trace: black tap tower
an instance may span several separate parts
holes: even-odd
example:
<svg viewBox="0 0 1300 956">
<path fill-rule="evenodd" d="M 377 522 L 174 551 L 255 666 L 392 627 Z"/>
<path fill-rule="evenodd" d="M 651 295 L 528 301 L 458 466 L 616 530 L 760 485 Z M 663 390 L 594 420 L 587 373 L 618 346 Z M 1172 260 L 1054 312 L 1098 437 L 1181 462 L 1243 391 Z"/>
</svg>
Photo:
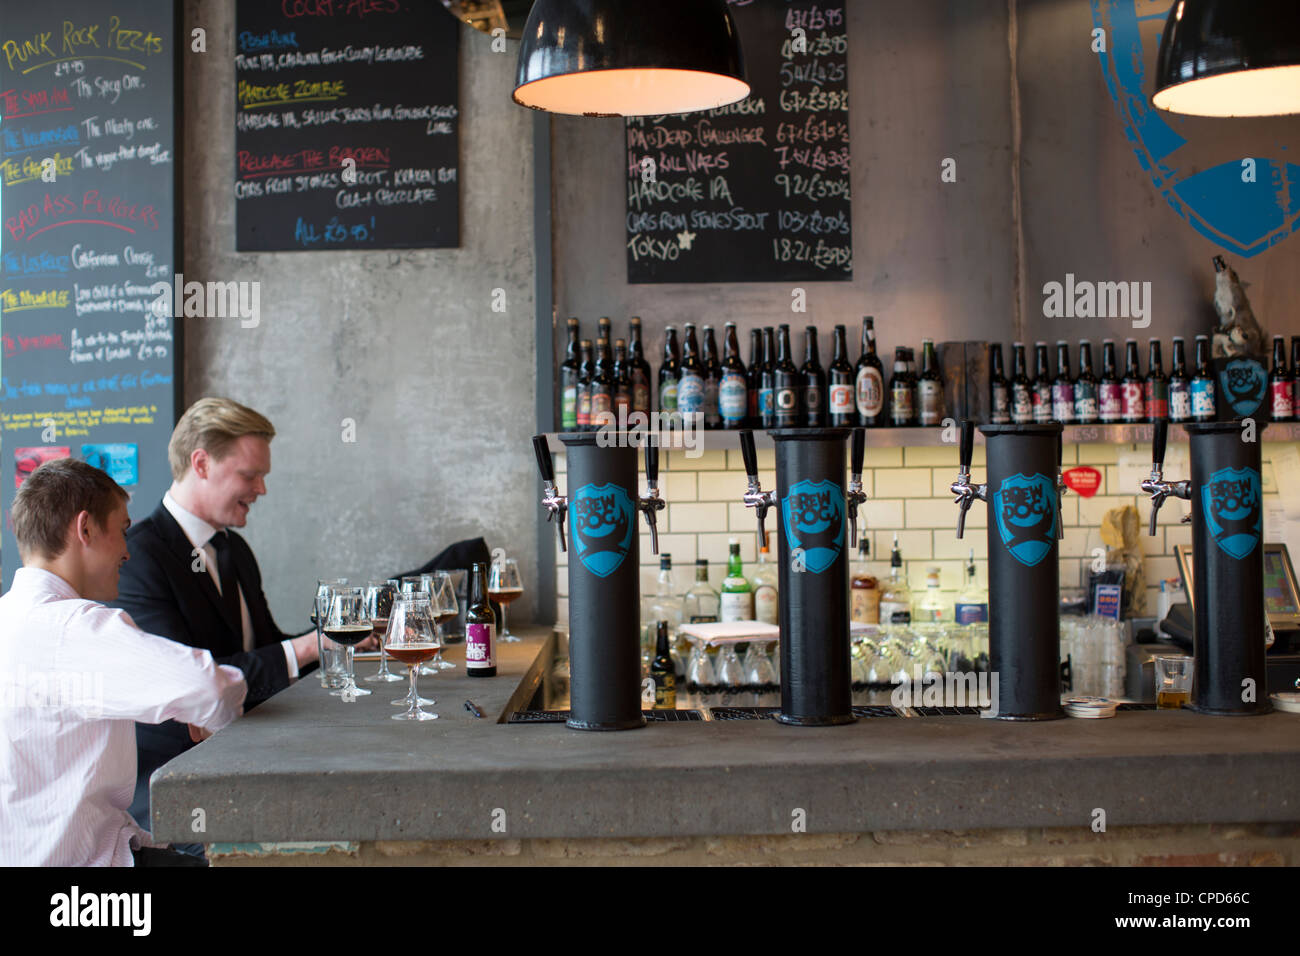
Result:
<svg viewBox="0 0 1300 956">
<path fill-rule="evenodd" d="M 775 719 L 789 725 L 822 726 L 852 723 L 848 562 L 851 541 L 845 535 L 856 536 L 857 508 L 866 497 L 861 491 L 863 432 L 854 429 L 851 479 L 847 493 L 844 488 L 846 428 L 798 428 L 770 430 L 775 446 L 777 485 L 783 496 L 759 487 L 757 460 L 752 431 L 742 431 L 740 439 L 748 480 L 744 503 L 757 509 L 759 545 L 766 544 L 765 518 L 768 508 L 777 509 L 780 595 L 781 710 Z"/>
<path fill-rule="evenodd" d="M 1059 648 L 1059 541 L 1061 534 L 1060 494 L 1064 491 L 1060 477 L 1062 424 L 1056 423 L 1022 425 L 984 425 L 979 429 L 986 439 L 987 483 L 977 486 L 969 483 L 975 423 L 962 421 L 959 477 L 951 487 L 961 508 L 957 537 L 963 537 L 966 513 L 976 499 L 988 502 L 989 658 L 997 689 L 996 709 L 987 715 L 1010 720 L 1042 720 L 1062 717 Z"/>
<path fill-rule="evenodd" d="M 1166 482 L 1162 473 L 1167 437 L 1167 423 L 1157 422 L 1154 427 L 1152 475 L 1140 485 L 1153 499 L 1150 533 L 1155 534 L 1157 512 L 1168 496 L 1190 500 L 1193 546 L 1192 581 L 1194 620 L 1194 658 L 1190 710 L 1213 715 L 1253 715 L 1271 712 L 1266 679 L 1261 480 L 1261 453 L 1258 435 L 1265 422 L 1185 423 L 1190 445 L 1191 481 Z"/>
<path fill-rule="evenodd" d="M 653 552 L 657 553 L 656 512 L 665 506 L 657 491 L 658 449 L 654 436 L 646 436 L 645 456 L 648 493 L 639 497 L 635 447 L 602 445 L 596 432 L 560 435 L 566 447 L 570 495 L 561 497 L 555 484 L 551 455 L 544 436 L 534 436 L 533 445 L 545 487 L 543 503 L 549 517 L 555 516 L 562 550 L 568 551 L 563 528 L 566 514 L 573 513 L 572 547 L 569 564 L 569 588 L 570 728 L 585 730 L 624 730 L 645 726 L 641 703 L 639 546 L 637 512 L 644 513 L 651 532 Z"/>
</svg>

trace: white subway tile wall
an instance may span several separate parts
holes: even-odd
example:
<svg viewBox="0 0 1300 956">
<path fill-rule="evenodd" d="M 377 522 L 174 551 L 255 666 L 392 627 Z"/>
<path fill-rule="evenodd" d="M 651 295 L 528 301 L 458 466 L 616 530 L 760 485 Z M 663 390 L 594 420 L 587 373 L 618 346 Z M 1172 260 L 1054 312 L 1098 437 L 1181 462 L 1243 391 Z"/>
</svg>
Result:
<svg viewBox="0 0 1300 956">
<path fill-rule="evenodd" d="M 894 534 L 898 537 L 909 585 L 915 591 L 925 588 L 927 566 L 940 567 L 944 598 L 950 603 L 964 584 L 964 562 L 973 548 L 979 584 L 987 586 L 987 506 L 979 503 L 969 511 L 964 540 L 956 540 L 957 509 L 948 488 L 958 472 L 955 447 L 867 448 L 863 484 L 869 498 L 859 511 L 859 534 L 870 542 L 871 572 L 882 579 L 889 576 L 889 560 Z M 752 570 L 757 551 L 756 516 L 740 502 L 747 485 L 739 449 L 714 450 L 692 458 L 682 451 L 662 451 L 660 493 L 669 506 L 660 513 L 660 553 L 671 553 L 677 592 L 684 592 L 693 580 L 696 558 L 709 560 L 709 582 L 717 589 L 725 575 L 729 539 L 738 540 L 747 574 Z M 1102 473 L 1101 485 L 1090 499 L 1068 490 L 1062 501 L 1065 535 L 1059 547 L 1062 589 L 1084 587 L 1095 549 L 1104 548 L 1099 531 L 1102 518 L 1109 509 L 1131 504 L 1137 507 L 1149 614 L 1155 611 L 1161 578 L 1177 577 L 1174 547 L 1191 544 L 1191 527 L 1179 522 L 1188 505 L 1172 498 L 1159 513 L 1156 536 L 1147 537 L 1150 501 L 1136 490 L 1120 487 L 1118 461 L 1121 450 L 1149 451 L 1146 445 L 1085 444 L 1064 446 L 1063 466 L 1088 465 Z M 643 519 L 639 519 L 642 595 L 654 592 L 659 568 Z M 567 554 L 560 552 L 557 541 L 557 620 L 568 619 Z M 1267 442 L 1262 445 L 1264 504 L 1278 500 L 1270 452 L 1285 446 Z M 764 489 L 775 488 L 774 451 L 758 450 L 760 477 Z M 984 446 L 976 445 L 971 481 L 984 482 Z M 776 513 L 768 512 L 767 527 L 774 560 Z M 557 471 L 565 471 L 564 453 L 555 454 Z M 1169 473 L 1171 479 L 1189 476 Z"/>
</svg>

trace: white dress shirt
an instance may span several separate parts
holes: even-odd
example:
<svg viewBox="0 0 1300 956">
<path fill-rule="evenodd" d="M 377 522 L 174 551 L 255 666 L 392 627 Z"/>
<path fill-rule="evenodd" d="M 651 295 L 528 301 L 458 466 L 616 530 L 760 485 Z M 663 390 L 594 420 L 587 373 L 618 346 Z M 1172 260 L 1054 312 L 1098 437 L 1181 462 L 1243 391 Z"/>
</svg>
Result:
<svg viewBox="0 0 1300 956">
<path fill-rule="evenodd" d="M 216 665 L 210 653 L 141 631 L 126 612 L 79 597 L 69 582 L 43 569 L 19 568 L 0 606 L 0 865 L 50 866 L 133 865 L 132 847 L 150 844 L 149 835 L 135 824 L 128 813 L 135 787 L 137 768 L 135 722 L 158 723 L 172 718 L 216 732 L 237 717 L 248 687 L 239 668 Z"/>
<path fill-rule="evenodd" d="M 193 548 L 202 550 L 205 555 L 205 566 L 219 593 L 221 593 L 221 584 L 216 549 L 210 542 L 215 534 L 224 533 L 179 505 L 168 491 L 164 496 L 162 503 L 180 526 Z M 243 647 L 245 651 L 253 651 L 253 627 L 242 587 L 238 585 L 240 594 L 240 609 Z M 288 675 L 291 681 L 296 680 L 299 675 L 297 659 L 290 640 L 281 641 L 288 668 Z"/>
</svg>

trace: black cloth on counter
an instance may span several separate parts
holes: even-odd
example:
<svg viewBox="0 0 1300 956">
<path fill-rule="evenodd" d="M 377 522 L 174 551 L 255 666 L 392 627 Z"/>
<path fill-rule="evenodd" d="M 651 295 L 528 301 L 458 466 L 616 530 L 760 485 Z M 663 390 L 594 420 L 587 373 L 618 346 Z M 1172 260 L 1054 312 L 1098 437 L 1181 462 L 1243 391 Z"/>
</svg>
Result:
<svg viewBox="0 0 1300 956">
<path fill-rule="evenodd" d="M 484 538 L 479 537 L 456 542 L 446 548 L 419 569 L 405 572 L 392 576 L 397 579 L 429 573 L 440 570 L 464 570 L 469 571 L 474 563 L 488 563 L 491 559 L 490 552 Z"/>
</svg>

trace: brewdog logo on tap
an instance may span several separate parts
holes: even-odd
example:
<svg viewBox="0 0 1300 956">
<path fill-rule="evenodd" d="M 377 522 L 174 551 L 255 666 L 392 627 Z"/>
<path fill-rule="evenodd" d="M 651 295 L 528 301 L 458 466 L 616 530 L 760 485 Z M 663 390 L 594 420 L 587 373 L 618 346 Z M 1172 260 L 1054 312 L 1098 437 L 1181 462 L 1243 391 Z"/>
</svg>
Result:
<svg viewBox="0 0 1300 956">
<path fill-rule="evenodd" d="M 584 484 L 572 497 L 569 507 L 573 524 L 574 549 L 579 559 L 587 570 L 600 577 L 607 577 L 620 567 L 631 546 L 636 529 L 634 506 L 626 491 L 619 485 L 607 484 Z"/>
<path fill-rule="evenodd" d="M 993 508 L 1000 537 L 1012 555 L 1023 564 L 1030 567 L 1036 565 L 1049 553 L 1057 535 L 1057 509 L 1055 480 L 1042 474 L 1026 475 L 1022 473 L 1005 479 L 993 497 Z"/>
<path fill-rule="evenodd" d="M 1224 468 L 1213 473 L 1202 488 L 1202 505 L 1207 528 L 1218 547 L 1233 558 L 1244 559 L 1254 550 L 1261 536 L 1262 524 L 1261 482 L 1258 472 L 1250 468 Z"/>
<path fill-rule="evenodd" d="M 1254 360 L 1246 358 L 1237 358 L 1226 362 L 1220 373 L 1221 394 L 1235 413 L 1244 416 L 1253 415 L 1259 408 L 1264 399 L 1267 383 L 1267 376 L 1262 365 Z"/>
<path fill-rule="evenodd" d="M 840 485 L 830 480 L 813 481 L 804 479 L 792 485 L 781 503 L 783 525 L 788 546 L 793 551 L 798 548 L 803 556 L 805 570 L 820 574 L 832 566 L 842 551 L 845 533 L 844 510 L 844 492 Z"/>
</svg>

